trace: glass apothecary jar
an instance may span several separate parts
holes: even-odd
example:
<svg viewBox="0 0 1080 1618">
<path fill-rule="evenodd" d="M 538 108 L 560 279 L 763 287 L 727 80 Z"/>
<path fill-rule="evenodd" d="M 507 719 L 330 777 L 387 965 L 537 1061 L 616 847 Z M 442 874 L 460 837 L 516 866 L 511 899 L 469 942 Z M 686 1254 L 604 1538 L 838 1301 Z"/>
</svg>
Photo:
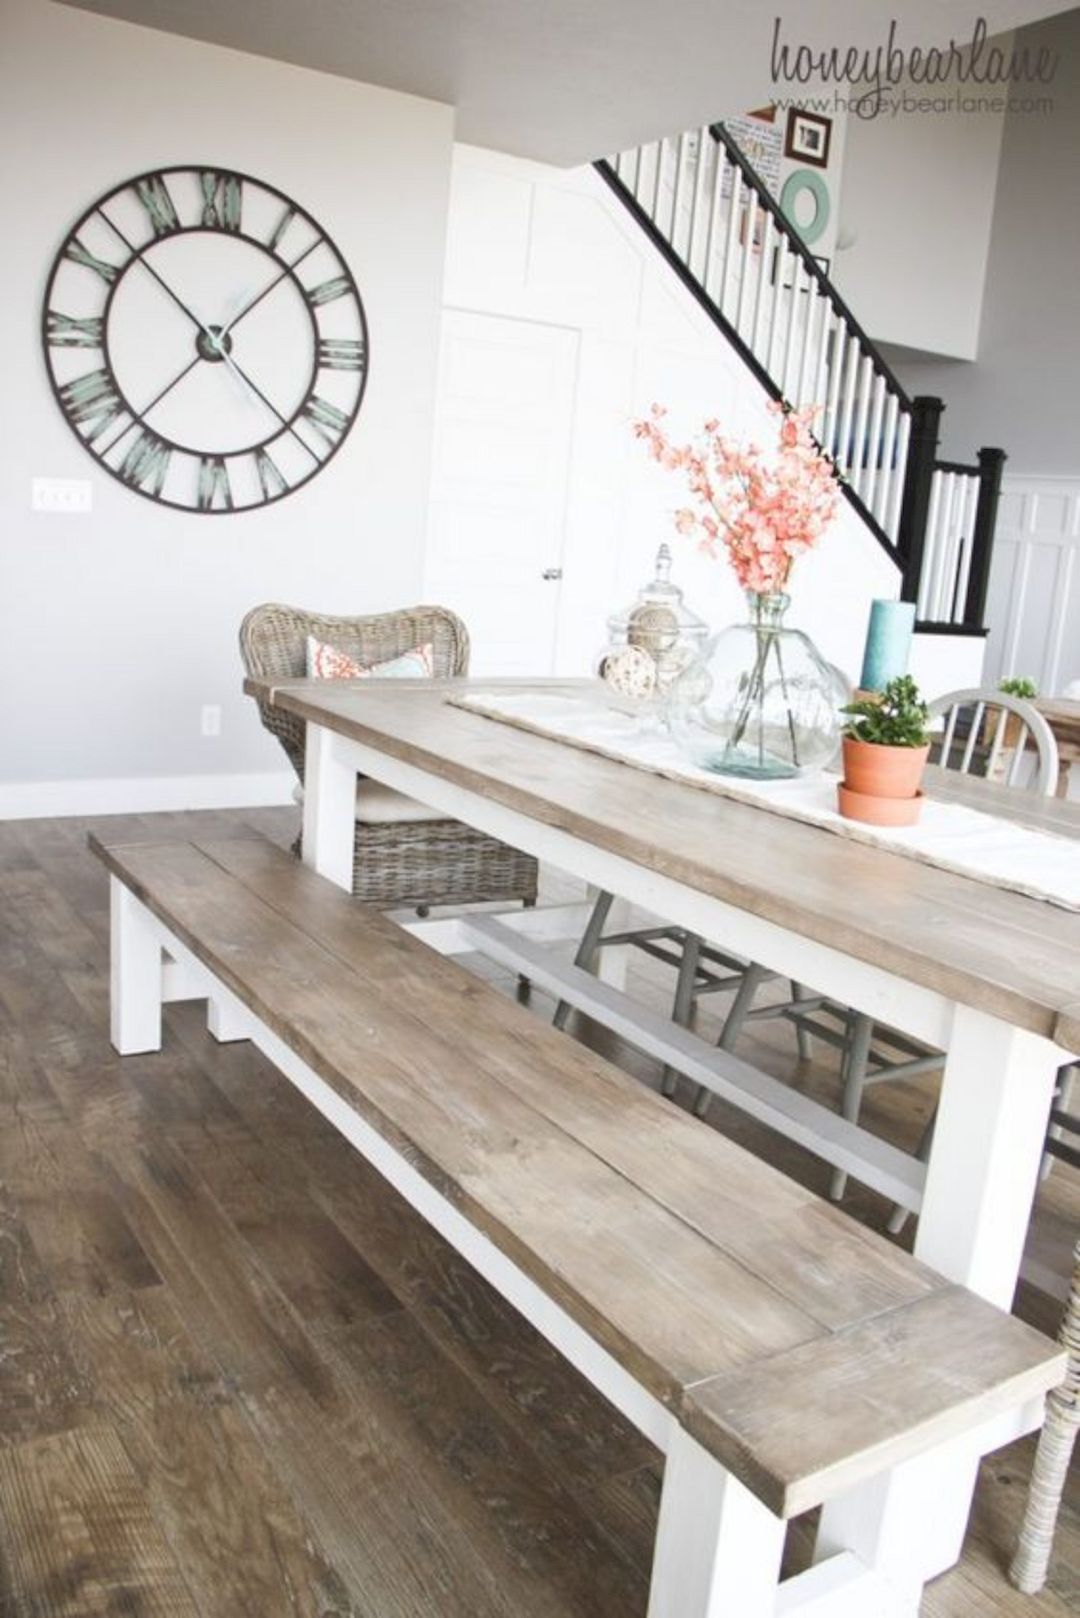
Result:
<svg viewBox="0 0 1080 1618">
<path fill-rule="evenodd" d="M 685 604 L 682 590 L 671 581 L 672 557 L 669 547 L 662 543 L 657 554 L 654 575 L 628 607 L 607 618 L 608 640 L 597 662 L 597 673 L 618 699 L 620 708 L 632 703 L 640 712 L 661 715 L 680 676 L 700 657 L 709 635 L 708 625 Z"/>
</svg>

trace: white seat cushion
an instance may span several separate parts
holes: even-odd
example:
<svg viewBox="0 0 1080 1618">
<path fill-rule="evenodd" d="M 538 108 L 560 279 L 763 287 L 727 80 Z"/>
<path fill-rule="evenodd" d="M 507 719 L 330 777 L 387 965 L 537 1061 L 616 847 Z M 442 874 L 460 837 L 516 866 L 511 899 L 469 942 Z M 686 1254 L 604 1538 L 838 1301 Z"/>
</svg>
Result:
<svg viewBox="0 0 1080 1618">
<path fill-rule="evenodd" d="M 360 778 L 357 783 L 355 817 L 358 822 L 369 824 L 414 823 L 439 820 L 448 818 L 444 812 L 430 808 L 383 784 L 368 778 Z M 303 804 L 303 788 L 297 784 L 293 792 L 294 801 Z"/>
</svg>

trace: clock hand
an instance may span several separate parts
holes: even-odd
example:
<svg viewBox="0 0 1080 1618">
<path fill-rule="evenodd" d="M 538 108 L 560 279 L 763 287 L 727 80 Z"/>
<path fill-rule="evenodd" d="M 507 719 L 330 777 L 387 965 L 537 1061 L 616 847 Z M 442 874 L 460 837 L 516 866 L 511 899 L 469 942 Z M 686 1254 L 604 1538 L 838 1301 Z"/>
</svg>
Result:
<svg viewBox="0 0 1080 1618">
<path fill-rule="evenodd" d="M 128 434 L 139 421 L 143 421 L 157 405 L 201 360 L 201 356 L 197 353 L 192 360 L 140 411 L 139 415 L 108 442 L 99 453 L 103 456 Z"/>
<path fill-rule="evenodd" d="M 278 285 L 291 274 L 315 248 L 321 244 L 321 238 L 314 242 L 294 260 L 235 315 L 228 322 L 223 330 L 222 336 L 228 336 L 234 327 L 248 314 Z"/>
<path fill-rule="evenodd" d="M 162 277 L 128 239 L 103 209 L 98 209 L 100 215 L 110 227 L 144 270 L 155 280 L 172 300 L 202 333 L 213 343 L 214 340 L 206 325 L 179 297 Z"/>
<path fill-rule="evenodd" d="M 242 368 L 232 355 L 223 351 L 223 358 L 227 368 L 236 374 L 271 412 L 296 441 L 317 464 L 321 464 L 320 458 L 311 448 Z"/>
</svg>

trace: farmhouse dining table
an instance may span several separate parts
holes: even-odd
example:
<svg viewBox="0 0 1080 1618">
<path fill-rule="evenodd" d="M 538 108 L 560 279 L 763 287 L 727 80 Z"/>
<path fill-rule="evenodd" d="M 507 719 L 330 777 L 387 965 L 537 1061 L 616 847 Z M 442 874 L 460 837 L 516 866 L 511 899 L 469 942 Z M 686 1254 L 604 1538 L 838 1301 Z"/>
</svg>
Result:
<svg viewBox="0 0 1080 1618">
<path fill-rule="evenodd" d="M 458 705 L 461 695 L 519 688 L 588 692 L 593 681 L 269 681 L 248 679 L 247 694 L 301 718 L 307 726 L 303 853 L 306 863 L 344 888 L 351 887 L 356 775 L 366 775 L 499 838 L 633 906 L 870 1016 L 945 1053 L 939 1110 L 928 1162 L 920 1162 L 781 1082 L 636 1004 L 616 985 L 583 972 L 550 946 L 580 931 L 587 906 L 577 905 L 416 921 L 410 928 L 445 953 L 481 951 L 577 1006 L 647 1051 L 918 1214 L 915 1254 L 948 1277 L 1008 1309 L 1018 1274 L 1057 1070 L 1080 1052 L 1080 914 L 739 802 L 492 719 Z M 1067 838 L 1080 837 L 1080 807 L 933 771 L 932 792 Z M 949 1472 L 926 1544 L 926 1577 L 958 1558 L 978 1462 L 973 1450 L 942 1458 L 939 1479 Z"/>
</svg>

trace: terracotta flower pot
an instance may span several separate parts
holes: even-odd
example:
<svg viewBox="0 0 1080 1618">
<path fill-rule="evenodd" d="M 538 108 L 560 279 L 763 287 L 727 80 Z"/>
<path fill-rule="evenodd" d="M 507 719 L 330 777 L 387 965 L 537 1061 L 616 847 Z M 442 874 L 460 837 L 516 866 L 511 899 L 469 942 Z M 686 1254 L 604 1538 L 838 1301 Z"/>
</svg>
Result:
<svg viewBox="0 0 1080 1618">
<path fill-rule="evenodd" d="M 843 742 L 844 784 L 851 792 L 868 797 L 899 799 L 913 799 L 918 791 L 929 752 L 929 744 L 919 748 L 891 746 L 861 741 L 845 736 Z"/>
</svg>

